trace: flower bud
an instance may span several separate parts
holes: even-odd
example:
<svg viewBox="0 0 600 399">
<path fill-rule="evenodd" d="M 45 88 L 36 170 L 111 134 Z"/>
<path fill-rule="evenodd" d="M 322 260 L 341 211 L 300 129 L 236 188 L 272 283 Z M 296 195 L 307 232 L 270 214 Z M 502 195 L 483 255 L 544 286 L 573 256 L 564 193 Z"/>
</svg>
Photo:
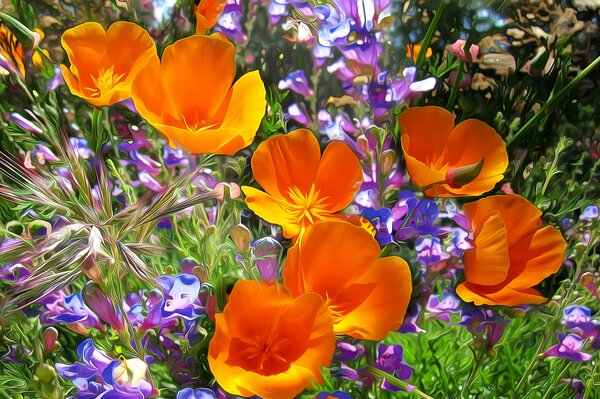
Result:
<svg viewBox="0 0 600 399">
<path fill-rule="evenodd" d="M 238 249 L 242 252 L 246 252 L 249 250 L 250 246 L 251 233 L 247 227 L 241 224 L 236 225 L 230 228 L 230 236 L 232 240 Z"/>
<path fill-rule="evenodd" d="M 39 378 L 42 382 L 49 383 L 54 380 L 57 376 L 56 371 L 53 367 L 45 363 L 40 365 L 36 368 L 35 375 L 35 376 Z"/>
<path fill-rule="evenodd" d="M 46 355 L 52 352 L 58 345 L 58 331 L 53 327 L 48 327 L 44 332 L 44 354 Z"/>
<path fill-rule="evenodd" d="M 448 170 L 446 173 L 445 181 L 450 187 L 455 188 L 460 188 L 465 185 L 475 180 L 480 173 L 483 167 L 484 163 L 484 157 L 477 163 L 473 164 Z"/>
</svg>

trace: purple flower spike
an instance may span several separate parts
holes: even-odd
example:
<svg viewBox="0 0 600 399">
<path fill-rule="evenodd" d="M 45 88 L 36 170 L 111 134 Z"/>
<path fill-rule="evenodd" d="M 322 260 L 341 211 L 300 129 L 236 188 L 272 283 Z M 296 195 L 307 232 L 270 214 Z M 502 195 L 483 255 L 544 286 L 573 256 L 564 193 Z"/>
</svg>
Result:
<svg viewBox="0 0 600 399">
<path fill-rule="evenodd" d="M 421 200 L 415 197 L 413 192 L 406 190 L 401 192 L 399 200 L 392 209 L 394 221 L 394 228 L 397 240 L 403 240 L 424 235 L 438 235 L 442 233 L 441 229 L 433 224 L 438 218 L 439 212 L 438 208 L 434 201 L 425 199 Z"/>
<path fill-rule="evenodd" d="M 583 381 L 579 379 L 573 378 L 561 378 L 561 382 L 565 383 L 569 383 L 571 386 L 575 391 L 576 392 L 575 399 L 583 399 L 584 397 L 585 385 Z"/>
<path fill-rule="evenodd" d="M 131 161 L 125 161 L 129 164 L 135 165 L 139 171 L 146 171 L 150 174 L 154 176 L 160 173 L 162 165 L 147 155 L 143 154 L 136 150 L 130 152 Z"/>
<path fill-rule="evenodd" d="M 44 132 L 35 124 L 31 121 L 27 119 L 20 114 L 16 112 L 10 112 L 7 118 L 20 127 L 29 132 L 39 134 Z"/>
<path fill-rule="evenodd" d="M 378 356 L 375 367 L 388 373 L 401 380 L 407 380 L 411 377 L 413 370 L 411 367 L 404 363 L 403 352 L 403 348 L 399 345 L 392 345 L 380 344 L 378 347 Z M 381 384 L 382 389 L 388 390 L 394 392 L 400 391 L 401 389 L 389 383 L 384 379 Z"/>
<path fill-rule="evenodd" d="M 358 345 L 354 345 L 347 342 L 341 341 L 337 341 L 336 346 L 335 359 L 342 361 L 347 361 L 356 360 L 365 354 L 365 350 L 363 346 L 359 344 Z"/>
<path fill-rule="evenodd" d="M 283 249 L 280 243 L 272 237 L 265 237 L 255 241 L 253 245 L 253 256 L 262 279 L 269 284 L 273 284 L 278 280 L 279 274 L 279 268 L 278 266 L 279 256 Z"/>
<path fill-rule="evenodd" d="M 588 205 L 580 215 L 579 220 L 582 221 L 592 222 L 593 220 L 597 220 L 599 217 L 599 209 L 597 205 L 590 205 L 589 207 Z"/>
<path fill-rule="evenodd" d="M 365 208 L 361 213 L 362 217 L 370 221 L 376 230 L 375 238 L 382 247 L 393 242 L 392 230 L 393 224 L 392 211 L 386 207 L 378 210 L 371 208 Z"/>
<path fill-rule="evenodd" d="M 215 399 L 216 397 L 215 393 L 209 389 L 203 388 L 197 389 L 187 388 L 178 392 L 176 399 Z"/>
<path fill-rule="evenodd" d="M 557 358 L 562 358 L 577 362 L 582 362 L 589 361 L 592 357 L 592 355 L 581 351 L 584 344 L 584 339 L 575 334 L 569 334 L 565 335 L 561 333 L 558 336 L 559 343 L 551 347 L 544 353 L 544 357 Z"/>
<path fill-rule="evenodd" d="M 181 167 L 189 167 L 189 161 L 184 152 L 182 148 L 175 149 L 170 147 L 171 146 L 165 145 L 163 152 L 163 160 L 168 168 Z"/>
<path fill-rule="evenodd" d="M 306 126 L 310 126 L 311 120 L 305 105 L 302 103 L 292 103 L 288 108 L 287 112 L 285 115 L 286 119 L 292 119 L 297 122 L 301 125 Z"/>
<path fill-rule="evenodd" d="M 578 324 L 590 322 L 592 321 L 591 314 L 591 309 L 584 306 L 572 305 L 565 308 L 563 314 L 563 319 L 561 323 L 566 324 L 572 323 L 573 324 Z"/>
<path fill-rule="evenodd" d="M 417 257 L 419 261 L 425 266 L 433 265 L 446 259 L 450 256 L 445 252 L 440 239 L 436 237 L 422 237 L 417 239 L 415 249 L 417 252 Z"/>
<path fill-rule="evenodd" d="M 317 394 L 316 399 L 352 399 L 352 397 L 348 393 L 340 391 L 337 391 L 332 393 L 326 392 L 321 392 Z"/>
<path fill-rule="evenodd" d="M 306 97 L 311 96 L 315 93 L 309 85 L 308 80 L 305 74 L 304 70 L 297 70 L 292 72 L 291 72 L 283 79 L 278 83 L 278 90 L 291 90 Z"/>
<path fill-rule="evenodd" d="M 432 317 L 437 318 L 446 322 L 450 322 L 450 314 L 455 313 L 453 314 L 460 313 L 460 306 L 461 302 L 459 298 L 447 290 L 443 290 L 441 298 L 437 295 L 431 295 L 426 308 L 428 312 L 432 314 Z"/>
</svg>

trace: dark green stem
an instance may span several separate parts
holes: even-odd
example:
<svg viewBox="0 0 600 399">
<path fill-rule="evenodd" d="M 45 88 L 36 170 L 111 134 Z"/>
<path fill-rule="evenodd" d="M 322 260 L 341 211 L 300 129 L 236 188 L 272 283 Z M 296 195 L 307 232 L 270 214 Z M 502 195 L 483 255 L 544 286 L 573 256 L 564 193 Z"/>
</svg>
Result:
<svg viewBox="0 0 600 399">
<path fill-rule="evenodd" d="M 509 140 L 507 147 L 510 152 L 523 139 L 525 134 L 539 122 L 539 120 L 546 116 L 550 112 L 557 102 L 561 100 L 573 89 L 594 69 L 600 64 L 600 57 L 598 57 L 576 76 L 554 96 L 548 100 L 534 116 L 530 119 L 515 133 L 510 141 Z"/>
<path fill-rule="evenodd" d="M 421 50 L 418 55 L 416 62 L 417 71 L 418 69 L 419 71 L 425 59 L 425 55 L 435 32 L 437 24 L 441 18 L 443 12 L 447 5 L 445 0 L 440 0 L 440 3 L 430 24 L 423 40 L 421 43 Z"/>
<path fill-rule="evenodd" d="M 464 61 L 460 61 L 456 75 L 454 84 L 451 91 L 450 97 L 447 104 L 447 109 L 452 112 L 460 90 L 460 86 L 464 73 L 464 67 L 465 63 Z"/>
<path fill-rule="evenodd" d="M 406 390 L 410 390 L 409 384 L 382 370 L 376 368 L 372 366 L 368 365 L 365 370 L 372 375 L 377 378 L 385 378 L 387 382 L 400 388 Z M 424 399 L 434 399 L 428 395 L 416 388 L 412 388 L 410 392 L 415 394 Z"/>
</svg>

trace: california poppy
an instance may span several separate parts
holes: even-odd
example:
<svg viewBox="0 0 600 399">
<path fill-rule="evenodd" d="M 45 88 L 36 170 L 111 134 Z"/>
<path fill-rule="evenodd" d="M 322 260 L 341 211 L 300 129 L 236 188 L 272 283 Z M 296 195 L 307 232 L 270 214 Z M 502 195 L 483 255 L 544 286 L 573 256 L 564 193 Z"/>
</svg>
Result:
<svg viewBox="0 0 600 399">
<path fill-rule="evenodd" d="M 172 147 L 180 146 L 192 153 L 209 153 L 231 155 L 250 144 L 254 138 L 266 108 L 265 89 L 258 71 L 246 73 L 232 85 L 236 72 L 234 57 L 234 46 L 219 33 L 208 36 L 196 35 L 179 40 L 165 49 L 161 61 L 155 54 L 136 77 L 132 87 L 132 97 L 137 110 L 146 120 L 168 138 Z"/>
<path fill-rule="evenodd" d="M 319 144 L 312 132 L 306 129 L 298 129 L 287 134 L 272 137 L 261 143 L 256 150 L 251 161 L 254 179 L 265 189 L 266 193 L 248 186 L 242 187 L 248 207 L 266 221 L 283 226 L 283 235 L 289 238 L 297 236 L 305 227 L 324 220 L 336 218 L 334 214 L 349 205 L 358 191 L 362 182 L 362 171 L 358 158 L 346 144 L 336 141 L 329 144 L 321 157 Z"/>
<path fill-rule="evenodd" d="M 420 44 L 407 44 L 406 49 L 406 57 L 411 59 L 415 62 L 416 62 L 422 49 L 422 45 Z M 425 54 L 425 59 L 429 59 L 432 55 L 432 49 L 428 47 Z"/>
<path fill-rule="evenodd" d="M 5 24 L 0 24 L 0 70 L 6 70 L 9 72 L 14 71 L 18 71 L 22 77 L 25 77 L 25 68 L 23 60 L 24 54 L 22 45 L 19 42 L 14 34 L 7 28 Z"/>
<path fill-rule="evenodd" d="M 480 195 L 490 190 L 501 180 L 508 165 L 508 158 L 504 142 L 495 130 L 485 123 L 474 119 L 466 120 L 455 126 L 452 114 L 443 108 L 432 106 L 410 108 L 398 116 L 401 132 L 401 141 L 408 171 L 412 181 L 417 186 L 425 189 L 425 193 L 430 196 L 447 197 Z"/>
<path fill-rule="evenodd" d="M 199 34 L 203 34 L 215 25 L 224 9 L 227 3 L 227 0 L 201 0 L 195 9 L 196 25 L 196 32 Z"/>
<path fill-rule="evenodd" d="M 97 106 L 110 105 L 130 97 L 131 86 L 134 76 L 149 60 L 152 56 L 156 56 L 156 47 L 148 32 L 138 25 L 124 21 L 119 21 L 112 24 L 106 31 L 98 22 L 86 22 L 65 31 L 61 38 L 62 45 L 66 52 L 70 62 L 70 66 L 61 65 L 61 70 L 65 81 L 72 94 L 80 97 Z"/>
<path fill-rule="evenodd" d="M 363 228 L 343 221 L 326 221 L 307 228 L 302 237 L 289 251 L 283 269 L 284 284 L 295 297 L 308 292 L 316 292 L 326 301 L 334 319 L 334 332 L 360 339 L 381 340 L 392 330 L 396 330 L 402 323 L 411 295 L 411 275 L 408 265 L 402 258 L 395 256 L 379 258 L 380 246 L 370 233 Z"/>
<path fill-rule="evenodd" d="M 322 382 L 320 368 L 329 365 L 332 359 L 335 347 L 335 338 L 332 327 L 332 320 L 322 298 L 318 294 L 310 293 L 293 298 L 288 290 L 280 285 L 260 285 L 257 281 L 240 280 L 235 285 L 223 312 L 216 315 L 216 330 L 209 347 L 208 359 L 210 368 L 216 380 L 223 389 L 232 395 L 250 396 L 257 395 L 265 399 L 278 399 L 293 398 L 314 381 Z"/>
<path fill-rule="evenodd" d="M 464 301 L 473 302 L 477 305 L 485 304 L 514 306 L 522 304 L 539 304 L 547 300 L 533 287 L 551 274 L 556 273 L 562 264 L 566 243 L 560 232 L 552 226 L 542 227 L 541 212 L 523 197 L 513 194 L 501 196 L 492 196 L 467 204 L 463 208 L 471 224 L 474 248 L 466 251 L 464 257 L 465 281 L 457 286 L 456 292 Z"/>
</svg>

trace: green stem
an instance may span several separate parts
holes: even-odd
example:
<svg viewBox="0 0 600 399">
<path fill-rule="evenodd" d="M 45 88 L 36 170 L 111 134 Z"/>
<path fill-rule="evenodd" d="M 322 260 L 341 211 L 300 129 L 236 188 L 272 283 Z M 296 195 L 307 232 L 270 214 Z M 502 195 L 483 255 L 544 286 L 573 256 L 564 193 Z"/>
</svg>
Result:
<svg viewBox="0 0 600 399">
<path fill-rule="evenodd" d="M 530 130 L 538 121 L 547 115 L 555 104 L 562 99 L 574 88 L 594 69 L 600 64 L 600 57 L 598 57 L 578 74 L 554 96 L 548 100 L 534 116 L 530 119 L 515 133 L 510 141 L 509 140 L 507 147 L 510 152 L 523 138 L 524 134 Z"/>
<path fill-rule="evenodd" d="M 387 382 L 400 388 L 405 390 L 409 390 L 410 388 L 409 384 L 382 370 L 376 368 L 372 366 L 368 365 L 365 370 L 372 375 L 377 378 L 385 378 Z M 424 399 L 434 399 L 428 395 L 416 388 L 411 388 L 413 389 L 409 392 L 417 394 L 420 397 Z"/>
<path fill-rule="evenodd" d="M 440 0 L 440 3 L 436 11 L 431 23 L 421 44 L 421 50 L 418 55 L 416 62 L 417 71 L 418 69 L 419 71 L 424 61 L 427 50 L 435 32 L 437 24 L 441 18 L 443 12 L 447 5 L 445 0 Z"/>
<path fill-rule="evenodd" d="M 482 346 L 475 355 L 475 361 L 463 388 L 460 395 L 461 398 L 466 397 L 469 391 L 471 385 L 474 380 L 478 370 L 479 370 L 483 362 L 484 356 L 484 351 L 485 345 Z"/>
<path fill-rule="evenodd" d="M 455 103 L 459 94 L 460 86 L 464 73 L 464 67 L 465 63 L 464 61 L 460 61 L 456 75 L 454 84 L 451 91 L 450 97 L 446 107 L 451 113 L 454 108 Z"/>
</svg>

